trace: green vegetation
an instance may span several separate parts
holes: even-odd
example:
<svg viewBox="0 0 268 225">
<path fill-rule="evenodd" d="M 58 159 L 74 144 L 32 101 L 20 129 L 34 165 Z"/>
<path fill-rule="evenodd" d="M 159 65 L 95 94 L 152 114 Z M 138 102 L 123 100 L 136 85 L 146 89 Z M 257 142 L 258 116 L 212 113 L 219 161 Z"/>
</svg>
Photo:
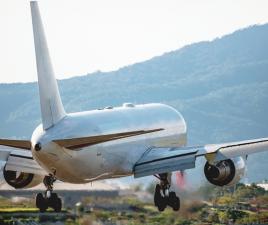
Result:
<svg viewBox="0 0 268 225">
<path fill-rule="evenodd" d="M 15 218 L 20 221 L 24 221 L 25 225 L 29 221 L 34 221 L 46 225 L 48 221 L 52 222 L 60 221 L 67 225 L 86 225 L 95 223 L 100 224 L 143 225 L 141 224 L 155 225 L 159 224 L 164 225 L 180 225 L 219 224 L 217 225 L 232 223 L 237 224 L 268 223 L 268 192 L 254 184 L 247 186 L 243 184 L 239 184 L 234 188 L 225 188 L 215 187 L 211 185 L 207 185 L 202 187 L 193 193 L 184 192 L 180 194 L 182 197 L 181 211 L 175 212 L 168 208 L 160 214 L 151 202 L 141 202 L 136 197 L 124 196 L 114 198 L 96 197 L 87 197 L 78 205 L 76 209 L 61 214 L 57 214 L 50 212 L 43 214 L 37 213 L 37 209 L 31 207 L 31 201 L 21 208 L 18 207 L 19 203 L 14 204 L 10 200 L 1 198 L 0 203 L 0 224 L 11 224 L 11 220 Z M 193 198 L 196 200 L 188 200 Z"/>
<path fill-rule="evenodd" d="M 267 116 L 268 108 L 268 47 L 267 43 L 268 37 L 268 23 L 260 26 L 253 26 L 233 33 L 210 42 L 202 42 L 190 45 L 144 62 L 139 63 L 110 72 L 97 72 L 87 75 L 59 81 L 63 102 L 67 112 L 102 108 L 109 105 L 118 106 L 125 102 L 142 103 L 159 102 L 169 104 L 181 112 L 187 122 L 189 142 L 190 145 L 234 141 L 268 136 Z M 1 120 L 0 137 L 19 137 L 23 139 L 30 138 L 33 130 L 40 122 L 40 110 L 38 96 L 38 88 L 36 83 L 27 83 L 23 84 L 0 84 L 0 116 Z M 251 182 L 267 178 L 268 165 L 267 161 L 268 153 L 261 153 L 249 157 L 248 170 L 248 177 Z M 200 176 L 195 174 L 193 180 L 198 180 Z"/>
<path fill-rule="evenodd" d="M 10 209 L 11 210 L 15 208 L 27 209 L 28 208 L 34 208 L 35 206 L 35 204 L 34 199 L 27 198 L 23 198 L 16 200 L 12 200 L 12 205 L 10 199 L 2 198 L 0 195 L 0 210 L 4 209 L 6 210 Z"/>
</svg>

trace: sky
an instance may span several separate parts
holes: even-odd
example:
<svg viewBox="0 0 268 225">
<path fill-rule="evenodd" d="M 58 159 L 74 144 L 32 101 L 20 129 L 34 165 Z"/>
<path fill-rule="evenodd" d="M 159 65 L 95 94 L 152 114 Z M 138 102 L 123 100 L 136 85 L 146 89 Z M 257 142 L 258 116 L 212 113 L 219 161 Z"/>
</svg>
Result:
<svg viewBox="0 0 268 225">
<path fill-rule="evenodd" d="M 75 1 L 65 0 L 40 0 L 39 5 L 54 69 L 57 79 L 62 79 L 74 76 L 83 75 L 97 71 L 112 71 L 134 63 L 143 61 L 170 51 L 178 49 L 183 46 L 192 43 L 205 40 L 212 40 L 239 29 L 255 24 L 263 24 L 268 22 L 268 0 L 262 0 L 128 0 L 79 0 Z M 37 80 L 33 39 L 29 0 L 0 0 L 0 27 L 1 31 L 0 46 L 0 83 L 28 82 Z"/>
</svg>

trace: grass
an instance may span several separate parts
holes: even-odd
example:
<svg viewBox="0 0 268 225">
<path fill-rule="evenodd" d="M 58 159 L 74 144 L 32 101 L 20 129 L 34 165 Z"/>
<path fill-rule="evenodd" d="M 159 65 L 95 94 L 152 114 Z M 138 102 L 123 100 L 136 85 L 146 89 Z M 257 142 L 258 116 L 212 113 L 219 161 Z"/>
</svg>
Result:
<svg viewBox="0 0 268 225">
<path fill-rule="evenodd" d="M 13 208 L 0 208 L 0 213 L 8 213 L 23 212 L 38 212 L 40 211 L 36 208 L 23 208 L 15 207 Z"/>
</svg>

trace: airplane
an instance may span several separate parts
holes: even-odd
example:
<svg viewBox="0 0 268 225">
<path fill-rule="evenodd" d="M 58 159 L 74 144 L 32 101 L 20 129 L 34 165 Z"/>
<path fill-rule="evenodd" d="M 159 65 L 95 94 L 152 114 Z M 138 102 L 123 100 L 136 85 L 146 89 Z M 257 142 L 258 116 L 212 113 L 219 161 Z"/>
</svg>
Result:
<svg viewBox="0 0 268 225">
<path fill-rule="evenodd" d="M 37 70 L 42 122 L 34 131 L 30 140 L 22 140 L 0 139 L 0 149 L 1 171 L 6 182 L 15 189 L 30 188 L 43 182 L 46 189 L 45 193 L 37 193 L 36 198 L 36 207 L 43 213 L 50 207 L 56 212 L 60 212 L 62 208 L 62 202 L 53 189 L 53 185 L 56 180 L 77 184 L 112 178 L 131 176 L 135 178 L 147 176 L 156 176 L 160 182 L 155 186 L 154 203 L 159 211 L 164 211 L 168 206 L 177 211 L 180 207 L 180 200 L 174 191 L 171 179 L 172 172 L 179 171 L 184 171 L 195 167 L 196 158 L 205 156 L 206 162 L 204 168 L 204 174 L 208 181 L 217 186 L 231 186 L 239 182 L 245 172 L 247 156 L 251 154 L 268 150 L 268 138 L 263 138 L 229 143 L 215 144 L 210 144 L 202 146 L 187 146 L 187 127 L 183 116 L 175 109 L 167 105 L 156 103 L 137 105 L 130 103 L 125 103 L 121 106 L 74 113 L 66 113 L 64 109 L 50 59 L 47 43 L 37 1 L 30 1 Z"/>
</svg>

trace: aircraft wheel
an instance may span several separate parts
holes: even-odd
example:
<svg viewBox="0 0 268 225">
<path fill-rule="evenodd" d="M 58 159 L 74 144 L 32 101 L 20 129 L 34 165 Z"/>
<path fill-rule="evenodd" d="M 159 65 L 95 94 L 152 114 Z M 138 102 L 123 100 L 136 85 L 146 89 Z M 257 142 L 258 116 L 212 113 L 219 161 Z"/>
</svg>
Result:
<svg viewBox="0 0 268 225">
<path fill-rule="evenodd" d="M 51 195 L 49 199 L 48 198 L 49 202 L 49 206 L 54 209 L 55 212 L 61 212 L 62 206 L 62 202 L 61 200 L 56 193 L 51 193 Z"/>
<path fill-rule="evenodd" d="M 38 193 L 36 196 L 36 206 L 40 211 L 41 212 L 45 212 L 47 210 L 48 206 L 47 202 L 42 193 Z"/>
<path fill-rule="evenodd" d="M 161 192 L 160 194 L 161 188 L 159 184 L 157 184 L 155 188 L 154 201 L 155 205 L 158 209 L 158 210 L 162 212 L 163 211 L 164 211 L 167 205 L 167 199 L 166 197 L 162 197 Z"/>
<path fill-rule="evenodd" d="M 180 208 L 180 201 L 179 197 L 177 197 L 175 192 L 170 192 L 169 195 L 168 200 L 168 204 L 174 211 L 178 211 Z"/>
</svg>

